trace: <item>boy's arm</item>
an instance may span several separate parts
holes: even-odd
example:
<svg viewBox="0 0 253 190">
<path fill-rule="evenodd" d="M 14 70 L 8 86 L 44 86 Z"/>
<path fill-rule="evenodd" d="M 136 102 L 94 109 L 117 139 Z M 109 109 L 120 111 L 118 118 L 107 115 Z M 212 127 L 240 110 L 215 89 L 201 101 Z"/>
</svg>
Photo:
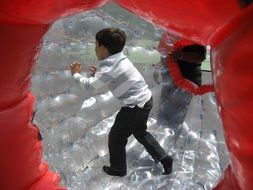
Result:
<svg viewBox="0 0 253 190">
<path fill-rule="evenodd" d="M 102 73 L 96 73 L 96 75 L 95 76 L 96 69 L 93 68 L 91 71 L 93 76 L 91 77 L 85 77 L 80 74 L 81 68 L 81 64 L 78 62 L 73 62 L 70 67 L 71 69 L 71 73 L 73 76 L 73 77 L 80 86 L 88 90 L 91 89 L 98 89 L 104 86 L 109 82 L 108 80 L 109 78 L 104 76 L 104 74 Z"/>
</svg>

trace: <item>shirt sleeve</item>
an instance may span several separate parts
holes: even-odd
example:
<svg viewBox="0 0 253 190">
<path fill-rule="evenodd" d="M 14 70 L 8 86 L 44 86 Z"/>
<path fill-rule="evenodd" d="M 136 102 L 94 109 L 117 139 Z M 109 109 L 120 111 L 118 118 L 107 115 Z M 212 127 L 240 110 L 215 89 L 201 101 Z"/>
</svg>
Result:
<svg viewBox="0 0 253 190">
<path fill-rule="evenodd" d="M 73 76 L 73 77 L 79 85 L 80 86 L 83 88 L 87 90 L 93 89 L 97 89 L 102 88 L 102 87 L 107 85 L 112 81 L 112 77 L 106 73 L 97 72 L 94 77 L 85 77 L 79 74 L 80 73 L 75 73 Z"/>
</svg>

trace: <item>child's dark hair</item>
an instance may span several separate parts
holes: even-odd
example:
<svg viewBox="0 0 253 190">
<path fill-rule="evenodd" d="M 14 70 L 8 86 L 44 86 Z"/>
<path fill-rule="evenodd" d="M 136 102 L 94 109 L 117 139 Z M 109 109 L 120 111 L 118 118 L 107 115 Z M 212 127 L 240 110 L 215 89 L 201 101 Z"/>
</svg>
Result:
<svg viewBox="0 0 253 190">
<path fill-rule="evenodd" d="M 101 45 L 102 45 L 107 48 L 110 54 L 115 54 L 122 51 L 125 45 L 126 40 L 126 36 L 125 32 L 121 30 L 118 28 L 106 28 L 104 29 L 103 29 L 98 32 L 97 32 L 95 37 L 100 46 Z"/>
</svg>

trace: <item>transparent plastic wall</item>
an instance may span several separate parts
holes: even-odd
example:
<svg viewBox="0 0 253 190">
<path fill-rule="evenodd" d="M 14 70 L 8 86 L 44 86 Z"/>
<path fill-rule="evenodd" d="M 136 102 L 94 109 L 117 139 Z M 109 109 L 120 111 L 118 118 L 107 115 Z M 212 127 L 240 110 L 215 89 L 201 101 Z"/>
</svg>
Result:
<svg viewBox="0 0 253 190">
<path fill-rule="evenodd" d="M 229 162 L 226 146 L 224 142 L 220 119 L 217 110 L 214 93 L 208 93 L 201 96 L 195 96 L 175 86 L 165 67 L 160 64 L 160 53 L 156 50 L 163 31 L 155 26 L 141 19 L 113 4 L 109 4 L 99 9 L 86 12 L 57 21 L 51 28 L 45 37 L 42 49 L 34 73 L 32 90 L 36 97 L 36 113 L 33 121 L 39 128 L 43 139 L 44 153 L 44 159 L 49 162 L 51 169 L 59 173 L 62 178 L 62 185 L 71 190 L 132 190 L 136 189 L 149 190 L 163 189 L 178 190 L 208 190 L 213 188 Z M 105 89 L 94 91 L 83 91 L 72 78 L 69 69 L 70 63 L 75 60 L 81 61 L 83 68 L 83 72 L 88 72 L 88 67 L 97 64 L 94 48 L 95 33 L 105 27 L 119 27 L 126 32 L 128 38 L 124 52 L 143 75 L 153 93 L 154 103 L 148 122 L 148 128 L 166 150 L 174 159 L 173 173 L 169 175 L 161 175 L 162 171 L 161 165 L 155 163 L 140 144 L 131 136 L 127 145 L 128 176 L 122 178 L 109 176 L 102 171 L 102 165 L 108 165 L 109 158 L 107 144 L 109 130 L 113 123 L 116 114 L 120 107 L 119 102 Z M 211 72 L 203 72 L 203 82 L 211 82 Z M 167 76 L 161 79 L 162 74 Z"/>
</svg>

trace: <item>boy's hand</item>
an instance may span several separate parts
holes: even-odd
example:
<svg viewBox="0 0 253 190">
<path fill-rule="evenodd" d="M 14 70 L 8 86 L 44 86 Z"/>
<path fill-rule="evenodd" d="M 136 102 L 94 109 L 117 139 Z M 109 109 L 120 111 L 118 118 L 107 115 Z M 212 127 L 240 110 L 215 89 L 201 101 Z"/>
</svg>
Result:
<svg viewBox="0 0 253 190">
<path fill-rule="evenodd" d="M 81 65 L 80 62 L 76 61 L 72 63 L 71 62 L 70 68 L 72 76 L 73 75 L 76 73 L 80 73 L 81 69 Z"/>
<path fill-rule="evenodd" d="M 89 69 L 91 73 L 91 75 L 93 78 L 95 74 L 97 69 L 96 68 L 95 66 L 90 66 Z"/>
</svg>

